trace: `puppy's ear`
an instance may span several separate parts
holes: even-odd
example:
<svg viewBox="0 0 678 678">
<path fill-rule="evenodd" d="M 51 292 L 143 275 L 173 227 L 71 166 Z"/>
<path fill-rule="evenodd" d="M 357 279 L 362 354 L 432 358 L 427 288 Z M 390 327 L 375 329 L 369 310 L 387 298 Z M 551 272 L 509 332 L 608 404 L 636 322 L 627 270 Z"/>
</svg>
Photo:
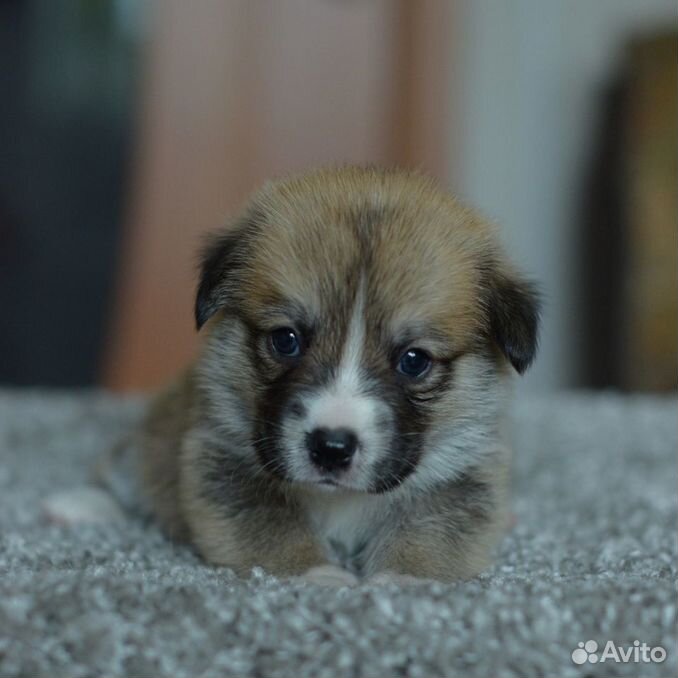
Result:
<svg viewBox="0 0 678 678">
<path fill-rule="evenodd" d="M 493 339 L 518 373 L 523 374 L 533 361 L 537 351 L 540 308 L 540 299 L 535 285 L 511 273 L 495 272 L 492 278 L 489 303 L 490 321 L 490 329 Z"/>
<path fill-rule="evenodd" d="M 202 251 L 200 259 L 200 276 L 195 303 L 195 319 L 197 330 L 201 329 L 205 322 L 220 308 L 226 305 L 231 299 L 237 284 L 238 275 L 245 261 L 245 254 L 251 235 L 251 221 L 243 218 L 228 228 L 226 232 L 211 236 Z"/>
</svg>

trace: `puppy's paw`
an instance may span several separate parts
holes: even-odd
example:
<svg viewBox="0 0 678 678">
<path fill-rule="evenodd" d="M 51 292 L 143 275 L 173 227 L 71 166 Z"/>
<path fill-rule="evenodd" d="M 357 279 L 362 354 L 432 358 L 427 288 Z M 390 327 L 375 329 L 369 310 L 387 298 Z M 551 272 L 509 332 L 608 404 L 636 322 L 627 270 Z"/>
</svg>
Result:
<svg viewBox="0 0 678 678">
<path fill-rule="evenodd" d="M 81 487 L 52 494 L 45 499 L 42 504 L 42 513 L 49 522 L 63 525 L 96 524 L 116 522 L 124 520 L 124 514 L 119 505 L 108 492 L 94 487 Z"/>
<path fill-rule="evenodd" d="M 358 579 L 353 574 L 342 568 L 328 564 L 311 568 L 302 575 L 294 578 L 292 581 L 312 584 L 329 587 L 350 587 L 358 584 Z"/>
<path fill-rule="evenodd" d="M 419 585 L 431 580 L 429 580 L 418 578 L 411 575 L 402 574 L 387 570 L 372 575 L 365 580 L 365 583 L 369 585 L 382 586 L 390 585 L 405 586 Z"/>
</svg>

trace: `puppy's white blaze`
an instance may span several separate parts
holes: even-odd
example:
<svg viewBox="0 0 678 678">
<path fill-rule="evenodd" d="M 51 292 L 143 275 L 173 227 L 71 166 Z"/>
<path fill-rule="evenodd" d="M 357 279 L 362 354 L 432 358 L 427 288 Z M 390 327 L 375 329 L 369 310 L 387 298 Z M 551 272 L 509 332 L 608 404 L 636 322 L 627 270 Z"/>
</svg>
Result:
<svg viewBox="0 0 678 678">
<path fill-rule="evenodd" d="M 373 398 L 364 395 L 362 367 L 361 368 L 365 338 L 364 291 L 362 283 L 358 291 L 335 380 L 323 391 L 307 400 L 309 430 L 320 427 L 333 428 L 345 427 L 354 431 L 363 442 L 376 417 L 376 404 Z"/>
</svg>

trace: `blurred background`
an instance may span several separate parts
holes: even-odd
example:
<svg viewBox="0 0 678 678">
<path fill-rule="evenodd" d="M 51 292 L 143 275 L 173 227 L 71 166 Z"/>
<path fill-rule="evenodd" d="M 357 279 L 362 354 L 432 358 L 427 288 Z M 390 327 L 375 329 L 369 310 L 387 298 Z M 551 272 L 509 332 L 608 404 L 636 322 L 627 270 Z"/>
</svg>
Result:
<svg viewBox="0 0 678 678">
<path fill-rule="evenodd" d="M 542 391 L 579 387 L 663 391 L 675 389 L 678 378 L 678 31 L 676 0 L 353 0 L 0 0 L 0 385 L 101 386 L 117 390 L 147 390 L 165 383 L 193 355 L 198 341 L 192 318 L 196 249 L 202 234 L 224 223 L 265 178 L 326 163 L 365 162 L 422 167 L 502 226 L 505 244 L 520 267 L 542 283 L 546 304 L 540 357 L 521 388 Z"/>
</svg>

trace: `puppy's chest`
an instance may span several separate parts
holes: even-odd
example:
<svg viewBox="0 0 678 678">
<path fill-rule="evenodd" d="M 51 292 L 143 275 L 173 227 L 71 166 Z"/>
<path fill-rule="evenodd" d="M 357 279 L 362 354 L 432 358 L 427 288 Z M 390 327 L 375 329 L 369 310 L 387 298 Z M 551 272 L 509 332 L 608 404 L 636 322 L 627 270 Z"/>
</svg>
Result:
<svg viewBox="0 0 678 678">
<path fill-rule="evenodd" d="M 322 547 L 329 562 L 340 566 L 357 575 L 361 575 L 369 572 L 371 563 L 377 554 L 390 527 L 388 511 L 378 500 L 372 497 L 327 497 L 319 496 L 310 500 L 306 506 L 308 522 L 316 538 Z"/>
</svg>

